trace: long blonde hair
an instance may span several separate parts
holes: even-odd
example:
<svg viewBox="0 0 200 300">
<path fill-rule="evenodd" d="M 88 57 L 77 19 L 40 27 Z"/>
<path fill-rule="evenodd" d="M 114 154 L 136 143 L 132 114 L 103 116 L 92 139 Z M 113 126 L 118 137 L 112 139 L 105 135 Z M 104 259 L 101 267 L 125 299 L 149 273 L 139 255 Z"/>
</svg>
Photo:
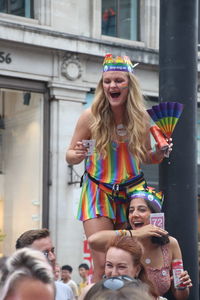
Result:
<svg viewBox="0 0 200 300">
<path fill-rule="evenodd" d="M 129 80 L 129 92 L 128 97 L 126 103 L 126 110 L 125 112 L 127 116 L 126 118 L 128 135 L 129 139 L 128 143 L 130 152 L 134 155 L 138 163 L 140 163 L 144 161 L 147 155 L 146 143 L 148 124 L 149 120 L 144 103 L 144 101 L 139 84 L 135 76 L 131 73 L 127 73 Z M 94 117 L 94 121 L 91 127 L 92 136 L 96 141 L 96 148 L 97 152 L 101 154 L 105 158 L 107 154 L 106 150 L 107 144 L 111 141 L 112 137 L 115 127 L 113 115 L 109 102 L 106 98 L 103 88 L 103 78 L 101 78 L 96 89 L 95 95 L 95 99 L 92 105 L 91 110 Z"/>
</svg>

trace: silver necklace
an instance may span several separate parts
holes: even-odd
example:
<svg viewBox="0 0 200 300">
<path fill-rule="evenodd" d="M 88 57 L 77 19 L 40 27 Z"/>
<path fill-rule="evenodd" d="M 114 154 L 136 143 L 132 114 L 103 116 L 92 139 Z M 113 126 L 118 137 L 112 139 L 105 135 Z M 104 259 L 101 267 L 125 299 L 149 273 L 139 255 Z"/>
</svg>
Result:
<svg viewBox="0 0 200 300">
<path fill-rule="evenodd" d="M 122 124 L 118 124 L 116 127 L 116 131 L 117 135 L 122 136 L 126 136 L 127 135 L 127 131 L 125 126 Z"/>
<path fill-rule="evenodd" d="M 146 258 L 145 261 L 146 264 L 150 264 L 151 263 L 151 259 L 150 258 Z"/>
</svg>

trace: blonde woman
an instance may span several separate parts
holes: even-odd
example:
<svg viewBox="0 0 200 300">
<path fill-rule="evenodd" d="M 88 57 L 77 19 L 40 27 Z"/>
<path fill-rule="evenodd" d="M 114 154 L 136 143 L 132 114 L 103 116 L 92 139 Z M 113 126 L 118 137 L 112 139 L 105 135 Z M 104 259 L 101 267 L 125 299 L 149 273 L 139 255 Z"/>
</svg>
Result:
<svg viewBox="0 0 200 300">
<path fill-rule="evenodd" d="M 126 209 L 128 205 L 128 199 L 132 192 L 139 186 L 145 185 L 145 181 L 140 168 L 140 163 L 158 163 L 162 161 L 165 153 L 157 148 L 154 153 L 151 148 L 149 129 L 149 119 L 147 115 L 138 81 L 133 74 L 133 66 L 130 60 L 127 56 L 113 58 L 111 54 L 107 54 L 104 59 L 102 76 L 96 90 L 94 102 L 91 107 L 83 112 L 78 121 L 69 147 L 66 154 L 66 159 L 69 164 L 78 164 L 86 158 L 86 171 L 84 175 L 81 197 L 78 213 L 78 219 L 83 221 L 84 230 L 87 238 L 94 233 L 101 230 L 107 230 L 115 228 L 121 228 L 126 221 Z M 102 253 L 92 250 L 92 254 L 94 265 L 94 281 L 101 279 L 99 271 L 103 266 L 105 258 Z M 94 152 L 86 146 L 94 142 L 95 143 Z M 88 143 L 83 140 L 90 140 Z M 170 144 L 170 152 L 172 144 Z"/>
</svg>

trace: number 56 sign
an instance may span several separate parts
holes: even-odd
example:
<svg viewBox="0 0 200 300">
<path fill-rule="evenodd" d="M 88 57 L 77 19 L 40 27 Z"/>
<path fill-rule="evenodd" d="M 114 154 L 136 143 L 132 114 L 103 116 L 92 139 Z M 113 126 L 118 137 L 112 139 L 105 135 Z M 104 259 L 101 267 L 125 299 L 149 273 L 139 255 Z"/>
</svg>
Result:
<svg viewBox="0 0 200 300">
<path fill-rule="evenodd" d="M 10 64 L 12 61 L 10 53 L 7 53 L 0 51 L 0 63 L 3 63 Z"/>
<path fill-rule="evenodd" d="M 152 224 L 152 225 L 162 228 L 163 230 L 165 226 L 164 213 L 153 213 L 151 214 L 150 215 L 150 224 Z"/>
</svg>

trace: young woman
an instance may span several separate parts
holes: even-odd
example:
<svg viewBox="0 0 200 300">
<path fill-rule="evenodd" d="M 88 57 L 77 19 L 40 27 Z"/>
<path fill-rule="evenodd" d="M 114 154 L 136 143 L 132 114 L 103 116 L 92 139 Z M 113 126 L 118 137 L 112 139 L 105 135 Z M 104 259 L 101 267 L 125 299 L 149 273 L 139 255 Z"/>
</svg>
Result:
<svg viewBox="0 0 200 300">
<path fill-rule="evenodd" d="M 128 57 L 121 57 L 113 58 L 111 54 L 105 56 L 102 78 L 97 87 L 94 100 L 92 107 L 83 112 L 78 121 L 68 150 L 66 154 L 66 159 L 69 164 L 78 164 L 86 158 L 86 171 L 84 176 L 81 196 L 77 218 L 83 222 L 84 228 L 87 238 L 92 234 L 101 230 L 120 228 L 126 221 L 126 209 L 128 204 L 127 200 L 136 187 L 145 185 L 145 181 L 140 168 L 140 163 L 160 163 L 164 157 L 164 152 L 156 148 L 155 152 L 152 151 L 150 141 L 149 118 L 146 112 L 142 95 L 137 79 L 133 74 L 133 65 Z M 98 270 L 99 264 L 103 264 L 104 256 L 100 253 L 93 250 L 92 254 L 95 270 Z M 87 144 L 95 142 L 94 152 L 88 151 Z M 95 280 L 101 279 L 99 274 L 95 272 Z M 83 140 L 92 140 L 88 143 Z M 171 151 L 171 143 L 168 150 Z"/>
<path fill-rule="evenodd" d="M 89 237 L 89 243 L 91 248 L 100 251 L 105 252 L 108 241 L 117 234 L 133 236 L 139 240 L 143 247 L 142 261 L 148 276 L 148 278 L 154 285 L 160 296 L 164 295 L 171 287 L 175 299 L 180 300 L 186 300 L 189 294 L 189 289 L 192 285 L 191 280 L 187 272 L 188 271 L 183 271 L 180 276 L 181 281 L 184 285 L 183 289 L 174 288 L 172 273 L 172 262 L 175 260 L 182 260 L 182 256 L 178 241 L 174 238 L 168 235 L 167 231 L 163 229 L 150 224 L 150 213 L 160 212 L 162 201 L 162 195 L 151 188 L 144 189 L 139 189 L 133 192 L 131 196 L 131 200 L 128 209 L 128 218 L 131 230 L 119 230 L 113 231 L 107 230 L 96 233 Z"/>
<path fill-rule="evenodd" d="M 139 287 L 143 289 L 143 291 L 148 293 L 150 298 L 151 295 L 153 300 L 157 299 L 158 295 L 153 285 L 148 279 L 147 275 L 142 262 L 142 247 L 140 243 L 135 239 L 131 237 L 125 236 L 116 236 L 112 239 L 111 239 L 107 246 L 105 263 L 104 274 L 104 278 L 122 278 L 126 281 L 130 281 L 134 282 L 135 286 L 133 286 L 133 289 Z M 90 290 L 93 285 L 91 285 L 86 287 L 84 291 L 79 300 L 85 299 L 85 294 L 87 294 L 86 299 L 89 299 L 88 295 L 92 294 L 87 292 Z"/>
</svg>

